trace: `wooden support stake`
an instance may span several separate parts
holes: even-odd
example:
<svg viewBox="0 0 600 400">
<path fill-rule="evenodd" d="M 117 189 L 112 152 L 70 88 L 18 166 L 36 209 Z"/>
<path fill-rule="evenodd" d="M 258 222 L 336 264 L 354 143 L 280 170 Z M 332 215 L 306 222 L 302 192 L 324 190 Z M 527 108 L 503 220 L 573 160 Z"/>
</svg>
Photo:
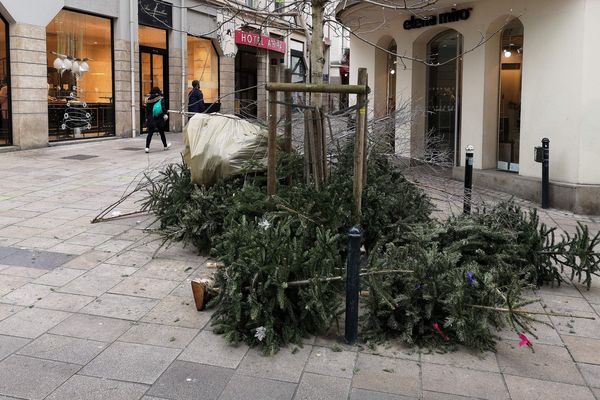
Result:
<svg viewBox="0 0 600 400">
<path fill-rule="evenodd" d="M 363 117 L 364 134 L 365 138 L 363 146 L 363 188 L 366 187 L 367 181 L 368 155 L 368 108 L 367 106 L 368 94 L 358 94 L 356 98 L 359 98 L 362 103 L 365 110 Z M 368 86 L 368 74 L 365 68 L 364 84 Z"/>
<path fill-rule="evenodd" d="M 285 114 L 284 146 L 285 152 L 289 154 L 292 150 L 292 104 L 293 100 L 292 96 L 292 92 L 284 92 Z M 291 69 L 287 68 L 284 71 L 284 83 L 291 83 Z"/>
<path fill-rule="evenodd" d="M 276 171 L 277 157 L 276 153 L 277 149 L 277 95 L 277 91 L 269 91 L 268 118 L 268 153 L 267 176 L 267 194 L 271 196 L 276 194 L 276 189 L 277 182 Z M 278 74 L 279 70 L 277 66 L 270 66 L 269 75 L 270 82 L 278 82 Z"/>
<path fill-rule="evenodd" d="M 320 160 L 321 176 L 323 184 L 328 180 L 327 161 L 327 143 L 326 139 L 324 122 L 322 110 L 317 109 L 315 115 L 316 129 L 319 133 L 320 145 Z"/>
<path fill-rule="evenodd" d="M 356 132 L 354 154 L 353 196 L 354 198 L 356 224 L 360 224 L 362 217 L 362 197 L 364 177 L 364 171 L 366 132 L 366 95 L 357 95 L 357 103 L 359 106 L 356 117 Z M 368 81 L 367 70 L 361 67 L 358 72 L 358 84 L 366 86 Z"/>
<path fill-rule="evenodd" d="M 315 181 L 319 183 L 316 187 L 318 191 L 324 181 L 323 160 L 324 156 L 323 151 L 322 127 L 320 127 L 319 121 L 321 120 L 319 107 L 312 110 L 312 115 L 311 124 L 313 132 L 313 140 L 315 151 L 315 157 L 313 161 L 313 168 L 315 177 Z"/>
<path fill-rule="evenodd" d="M 319 93 L 344 93 L 367 94 L 368 90 L 367 86 L 359 84 L 355 85 L 329 84 L 325 83 L 319 84 L 295 83 L 266 83 L 266 91 L 279 91 Z"/>
<path fill-rule="evenodd" d="M 308 127 L 309 125 L 309 111 L 308 109 L 304 111 L 304 171 L 305 181 L 308 186 L 310 179 L 310 172 L 311 174 L 310 163 L 311 154 L 310 145 L 310 139 Z"/>
<path fill-rule="evenodd" d="M 316 167 L 318 163 L 317 147 L 315 131 L 314 118 L 315 113 L 313 109 L 306 109 L 307 119 L 307 124 L 305 128 L 307 133 L 309 149 L 311 170 L 316 190 L 320 190 L 320 186 L 319 171 Z"/>
</svg>

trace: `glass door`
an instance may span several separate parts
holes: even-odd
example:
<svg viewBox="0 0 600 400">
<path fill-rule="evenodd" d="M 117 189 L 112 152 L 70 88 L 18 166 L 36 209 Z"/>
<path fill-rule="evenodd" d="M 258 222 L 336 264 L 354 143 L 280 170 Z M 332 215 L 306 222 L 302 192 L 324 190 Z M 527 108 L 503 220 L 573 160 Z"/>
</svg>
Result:
<svg viewBox="0 0 600 400">
<path fill-rule="evenodd" d="M 449 30 L 440 34 L 431 40 L 428 45 L 427 61 L 432 64 L 427 71 L 427 117 L 426 148 L 433 162 L 443 165 L 444 164 L 459 165 L 460 151 L 456 150 L 460 148 L 460 94 L 462 70 L 459 56 L 462 51 L 462 36 L 454 30 Z"/>
<path fill-rule="evenodd" d="M 512 172 L 519 172 L 520 119 L 521 103 L 521 96 L 523 36 L 523 24 L 517 19 L 511 22 L 503 31 L 501 43 L 499 96 L 498 145 L 497 169 Z"/>
<path fill-rule="evenodd" d="M 145 47 L 140 46 L 140 61 L 141 103 L 141 108 L 140 112 L 142 132 L 146 132 L 146 122 L 145 104 L 152 88 L 157 86 L 162 92 L 168 106 L 168 77 L 167 73 L 168 65 L 168 58 L 165 50 L 161 49 Z"/>
</svg>

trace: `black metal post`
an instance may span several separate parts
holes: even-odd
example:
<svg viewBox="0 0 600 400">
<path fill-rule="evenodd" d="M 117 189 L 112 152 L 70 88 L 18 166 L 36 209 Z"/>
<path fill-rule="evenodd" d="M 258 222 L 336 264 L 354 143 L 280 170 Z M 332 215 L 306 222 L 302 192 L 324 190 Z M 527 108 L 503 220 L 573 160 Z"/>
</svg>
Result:
<svg viewBox="0 0 600 400">
<path fill-rule="evenodd" d="M 549 208 L 549 139 L 545 137 L 542 141 L 543 154 L 542 163 L 542 208 L 545 209 Z"/>
<path fill-rule="evenodd" d="M 464 214 L 470 215 L 471 211 L 472 189 L 473 160 L 474 154 L 474 146 L 469 144 L 466 148 L 465 176 L 464 181 L 464 199 L 463 210 Z"/>
<path fill-rule="evenodd" d="M 360 251 L 363 231 L 359 226 L 354 226 L 349 231 L 347 268 L 346 285 L 346 302 L 345 325 L 345 339 L 348 344 L 353 344 L 357 340 L 358 332 L 358 316 L 359 288 L 360 258 L 361 254 Z"/>
</svg>

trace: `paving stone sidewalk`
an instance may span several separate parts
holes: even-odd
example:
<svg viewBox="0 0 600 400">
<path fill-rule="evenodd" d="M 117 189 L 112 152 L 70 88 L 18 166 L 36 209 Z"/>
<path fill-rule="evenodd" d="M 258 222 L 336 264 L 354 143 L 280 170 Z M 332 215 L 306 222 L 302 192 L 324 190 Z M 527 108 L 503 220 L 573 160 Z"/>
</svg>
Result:
<svg viewBox="0 0 600 400">
<path fill-rule="evenodd" d="M 589 292 L 576 285 L 554 289 L 544 288 L 535 293 L 552 310 L 594 316 L 596 320 L 545 319 L 550 326 L 539 326 L 534 353 L 518 347 L 518 339 L 512 332 L 502 332 L 497 353 L 475 354 L 464 350 L 446 354 L 423 352 L 393 343 L 373 349 L 337 345 L 335 338 L 312 338 L 296 351 L 287 347 L 271 358 L 245 346 L 231 347 L 210 330 L 210 312 L 196 312 L 191 295 L 189 280 L 206 269 L 205 260 L 191 249 L 174 246 L 154 254 L 159 244 L 157 237 L 145 230 L 153 220 L 147 214 L 96 224 L 89 223 L 103 208 L 119 199 L 139 174 L 154 171 L 162 164 L 179 160 L 182 146 L 179 135 L 169 135 L 174 148 L 164 153 L 157 142 L 149 155 L 143 153 L 144 139 L 122 139 L 0 154 L 0 400 L 11 399 L 124 399 L 204 399 L 390 400 L 407 399 L 600 399 L 600 284 L 596 283 Z M 600 219 L 551 210 L 542 212 L 542 218 L 550 224 L 570 232 L 579 220 L 598 230 Z M 122 213 L 135 211 L 140 205 L 131 200 L 113 210 Z M 438 201 L 442 213 L 451 212 L 457 203 Z M 459 193 L 460 183 L 447 186 Z"/>
</svg>

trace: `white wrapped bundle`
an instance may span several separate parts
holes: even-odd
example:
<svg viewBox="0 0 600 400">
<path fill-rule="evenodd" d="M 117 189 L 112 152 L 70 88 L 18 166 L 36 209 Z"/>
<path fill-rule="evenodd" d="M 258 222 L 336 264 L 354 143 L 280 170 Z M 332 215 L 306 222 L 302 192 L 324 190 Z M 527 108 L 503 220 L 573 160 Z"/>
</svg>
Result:
<svg viewBox="0 0 600 400">
<path fill-rule="evenodd" d="M 184 159 L 190 169 L 193 182 L 200 185 L 210 186 L 221 178 L 252 170 L 259 170 L 266 169 L 267 130 L 246 120 L 233 116 L 218 114 L 199 114 L 193 116 L 184 129 Z"/>
</svg>

